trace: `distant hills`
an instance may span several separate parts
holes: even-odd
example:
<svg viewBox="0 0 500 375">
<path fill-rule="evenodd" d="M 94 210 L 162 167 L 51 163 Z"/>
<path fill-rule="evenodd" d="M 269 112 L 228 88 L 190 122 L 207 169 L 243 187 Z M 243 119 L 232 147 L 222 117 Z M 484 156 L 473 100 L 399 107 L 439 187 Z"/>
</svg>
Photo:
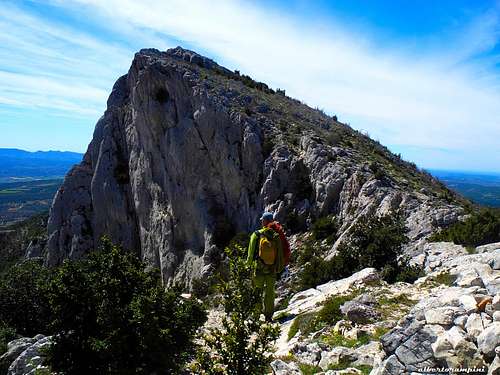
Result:
<svg viewBox="0 0 500 375">
<path fill-rule="evenodd" d="M 0 182 L 13 182 L 23 180 L 50 179 L 59 178 L 63 177 L 73 165 L 77 164 L 82 160 L 83 154 L 73 152 L 51 151 L 43 151 L 31 152 L 18 149 L 4 148 L 0 148 Z"/>
<path fill-rule="evenodd" d="M 0 228 L 28 218 L 38 213 L 48 211 L 57 190 L 62 183 L 63 178 L 73 165 L 77 164 L 82 160 L 83 154 L 73 152 L 47 151 L 30 152 L 18 149 L 0 148 Z"/>
<path fill-rule="evenodd" d="M 500 207 L 500 173 L 488 173 L 468 172 L 454 171 L 430 170 L 431 174 L 438 178 L 450 188 L 458 192 L 478 204 L 494 207 Z"/>
</svg>

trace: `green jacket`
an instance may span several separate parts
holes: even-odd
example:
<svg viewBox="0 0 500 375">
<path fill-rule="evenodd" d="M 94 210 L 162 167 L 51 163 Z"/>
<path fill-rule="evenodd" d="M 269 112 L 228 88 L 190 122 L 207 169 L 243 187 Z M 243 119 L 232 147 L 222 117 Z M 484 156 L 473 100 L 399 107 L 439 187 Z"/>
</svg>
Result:
<svg viewBox="0 0 500 375">
<path fill-rule="evenodd" d="M 247 263 L 248 264 L 254 267 L 254 273 L 262 273 L 266 274 L 273 273 L 279 273 L 283 271 L 284 267 L 284 257 L 282 243 L 280 239 L 279 234 L 272 229 L 266 227 L 259 230 L 251 234 L 248 250 Z M 272 265 L 267 265 L 262 262 L 258 256 L 258 248 L 257 250 L 260 235 L 266 235 L 270 240 L 271 238 L 275 241 L 277 250 L 276 262 Z"/>
</svg>

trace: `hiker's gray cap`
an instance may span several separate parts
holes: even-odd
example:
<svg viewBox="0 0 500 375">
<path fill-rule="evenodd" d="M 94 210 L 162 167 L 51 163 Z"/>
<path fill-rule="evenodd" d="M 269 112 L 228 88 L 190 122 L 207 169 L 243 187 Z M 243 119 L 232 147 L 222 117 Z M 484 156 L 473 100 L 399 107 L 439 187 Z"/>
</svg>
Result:
<svg viewBox="0 0 500 375">
<path fill-rule="evenodd" d="M 261 217 L 260 220 L 265 220 L 272 221 L 274 216 L 275 215 L 271 212 L 264 212 Z"/>
</svg>

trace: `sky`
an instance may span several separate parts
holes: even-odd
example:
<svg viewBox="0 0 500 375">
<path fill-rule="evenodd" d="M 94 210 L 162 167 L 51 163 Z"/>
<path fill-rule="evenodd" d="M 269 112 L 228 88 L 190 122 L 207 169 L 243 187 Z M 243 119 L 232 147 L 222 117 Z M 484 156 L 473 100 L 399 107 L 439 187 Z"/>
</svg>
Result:
<svg viewBox="0 0 500 375">
<path fill-rule="evenodd" d="M 64 150 L 84 152 L 91 139 L 95 124 L 105 110 L 106 100 L 116 79 L 127 72 L 136 51 L 151 47 L 163 50 L 179 45 L 196 51 L 231 69 L 236 69 L 276 88 L 285 88 L 288 95 L 321 109 L 369 135 L 422 168 L 492 172 L 500 172 L 500 1 L 431 0 L 287 0 L 222 1 L 188 0 L 0 0 L 0 147 L 12 147 L 30 150 Z"/>
</svg>

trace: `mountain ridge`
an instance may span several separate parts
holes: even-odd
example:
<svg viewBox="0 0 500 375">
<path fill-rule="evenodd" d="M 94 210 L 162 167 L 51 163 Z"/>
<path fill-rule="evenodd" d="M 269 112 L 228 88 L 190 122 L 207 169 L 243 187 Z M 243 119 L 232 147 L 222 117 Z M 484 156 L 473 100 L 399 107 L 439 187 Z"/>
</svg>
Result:
<svg viewBox="0 0 500 375">
<path fill-rule="evenodd" d="M 284 90 L 272 90 L 266 85 L 238 72 L 233 72 L 194 52 L 177 47 L 164 52 L 146 48 L 136 54 L 128 73 L 118 79 L 107 102 L 108 108 L 97 124 L 92 140 L 82 162 L 70 171 L 54 200 L 49 219 L 48 264 L 58 264 L 65 258 L 78 258 L 95 247 L 104 233 L 128 249 L 137 251 L 144 260 L 160 268 L 165 283 L 179 281 L 189 285 L 193 280 L 211 273 L 220 258 L 221 250 L 233 235 L 254 229 L 263 209 L 275 211 L 277 219 L 286 225 L 290 233 L 306 232 L 317 218 L 335 214 L 340 224 L 339 237 L 331 249 L 330 254 L 349 236 L 349 230 L 358 219 L 369 214 L 382 215 L 397 211 L 401 213 L 409 230 L 409 252 L 421 247 L 432 232 L 458 220 L 468 202 L 448 189 L 436 179 L 395 155 L 383 146 L 338 120 L 286 96 Z"/>
<path fill-rule="evenodd" d="M 29 151 L 21 149 L 15 148 L 0 148 L 0 157 L 8 157 L 19 158 L 26 157 L 30 158 L 47 159 L 51 160 L 54 159 L 62 159 L 66 160 L 70 159 L 74 160 L 78 162 L 83 155 L 83 153 L 74 152 L 70 151 L 50 150 L 44 151 L 40 150 L 34 151 Z"/>
</svg>

